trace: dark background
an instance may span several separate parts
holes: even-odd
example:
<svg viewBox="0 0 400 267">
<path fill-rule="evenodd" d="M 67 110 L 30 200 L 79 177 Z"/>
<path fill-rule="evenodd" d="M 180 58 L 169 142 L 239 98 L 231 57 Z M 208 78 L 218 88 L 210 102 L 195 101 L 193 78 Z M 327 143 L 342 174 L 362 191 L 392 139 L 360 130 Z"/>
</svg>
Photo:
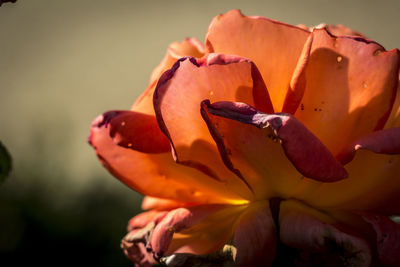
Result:
<svg viewBox="0 0 400 267">
<path fill-rule="evenodd" d="M 174 1 L 152 0 L 148 1 L 114 0 L 59 1 L 51 0 L 18 0 L 16 4 L 5 3 L 0 8 L 0 139 L 12 154 L 14 167 L 11 175 L 4 184 L 0 185 L 0 266 L 18 266 L 34 264 L 41 266 L 131 266 L 119 249 L 119 241 L 125 233 L 125 227 L 128 219 L 140 211 L 141 196 L 123 185 L 106 172 L 98 162 L 93 151 L 86 143 L 90 122 L 97 115 L 109 109 L 128 109 L 135 99 L 146 86 L 152 69 L 160 62 L 169 43 L 182 40 L 186 37 L 196 37 L 203 41 L 209 23 L 214 16 L 234 8 L 240 8 L 246 15 L 260 15 L 294 24 L 316 25 L 322 22 L 333 24 L 341 23 L 361 32 L 390 49 L 400 46 L 398 15 L 400 10 L 400 1 L 370 1 L 366 0 L 344 1 L 314 0 L 290 1 L 186 0 Z"/>
</svg>

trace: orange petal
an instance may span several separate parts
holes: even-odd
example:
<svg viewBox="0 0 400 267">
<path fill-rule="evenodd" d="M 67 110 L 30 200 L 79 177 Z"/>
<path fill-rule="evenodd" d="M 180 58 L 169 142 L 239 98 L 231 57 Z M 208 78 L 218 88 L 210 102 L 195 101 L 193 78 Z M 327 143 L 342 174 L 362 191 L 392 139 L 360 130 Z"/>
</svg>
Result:
<svg viewBox="0 0 400 267">
<path fill-rule="evenodd" d="M 289 114 L 280 113 L 271 115 L 259 112 L 253 108 L 243 103 L 219 102 L 212 104 L 205 100 L 202 106 L 203 116 L 219 148 L 222 157 L 228 168 L 240 173 L 253 189 L 258 199 L 264 199 L 276 195 L 285 196 L 296 188 L 302 181 L 302 175 L 317 180 L 328 182 L 333 182 L 345 178 L 347 174 L 343 167 L 331 154 L 324 145 L 295 118 Z"/>
<path fill-rule="evenodd" d="M 371 266 L 372 252 L 368 241 L 363 238 L 359 237 L 357 233 L 338 223 L 336 220 L 325 213 L 313 209 L 299 202 L 293 201 L 283 201 L 280 206 L 279 223 L 279 235 L 282 243 L 290 247 L 298 249 L 304 253 L 309 253 L 315 256 L 320 254 L 325 261 L 335 262 L 339 265 L 346 263 L 351 266 Z"/>
<path fill-rule="evenodd" d="M 140 133 L 151 121 L 155 122 L 155 118 L 151 116 L 135 112 L 128 113 L 135 118 L 128 121 L 138 121 L 132 127 L 133 133 L 127 133 L 133 136 L 137 133 L 142 139 L 135 138 L 128 140 L 132 145 L 128 148 L 117 145 L 113 140 L 111 133 L 112 131 L 114 136 L 121 136 L 121 140 L 125 140 L 123 127 L 112 127 L 115 125 L 114 120 L 120 122 L 118 114 L 114 116 L 107 113 L 96 118 L 92 124 L 89 141 L 95 149 L 98 156 L 102 163 L 113 175 L 132 188 L 143 194 L 156 197 L 164 198 L 191 203 L 230 203 L 244 200 L 233 192 L 227 189 L 226 185 L 211 178 L 196 170 L 179 165 L 175 163 L 169 151 L 165 153 L 143 153 L 133 149 L 141 146 L 144 148 L 143 144 L 150 144 L 160 142 L 155 138 L 159 135 L 155 133 L 147 134 Z M 127 113 L 120 113 L 121 116 Z"/>
<path fill-rule="evenodd" d="M 252 193 L 239 177 L 225 168 L 219 156 L 218 150 L 200 114 L 200 104 L 203 99 L 241 101 L 248 103 L 258 104 L 261 110 L 272 110 L 266 89 L 259 76 L 254 64 L 243 58 L 216 54 L 212 54 L 197 63 L 194 59 L 183 59 L 177 62 L 171 70 L 167 72 L 161 77 L 154 96 L 154 105 L 158 121 L 161 129 L 171 141 L 175 158 L 177 162 L 200 170 L 217 180 L 222 181 L 233 191 L 248 199 L 254 198 Z M 254 101 L 256 95 L 258 100 Z"/>
<path fill-rule="evenodd" d="M 216 205 L 203 205 L 177 209 L 172 211 L 158 223 L 152 234 L 150 246 L 156 257 L 177 253 L 208 254 L 216 251 L 221 248 L 232 235 L 235 222 L 246 206 Z"/>
<path fill-rule="evenodd" d="M 234 236 L 233 243 L 237 250 L 235 261 L 235 266 L 241 266 L 245 267 L 250 266 L 270 266 L 274 260 L 276 255 L 276 231 L 274 222 L 267 202 L 259 202 L 250 206 L 240 218 L 237 224 Z"/>
<path fill-rule="evenodd" d="M 397 87 L 399 60 L 398 50 L 386 51 L 379 45 L 359 37 L 336 37 L 331 35 L 324 29 L 318 29 L 314 31 L 314 38 L 311 50 L 311 54 L 306 69 L 306 86 L 300 109 L 295 113 L 296 117 L 322 141 L 336 157 L 344 148 L 360 137 L 375 130 L 382 128 L 388 117 L 392 107 Z"/>
<path fill-rule="evenodd" d="M 130 110 L 137 111 L 143 113 L 150 114 L 154 114 L 153 101 L 153 95 L 155 87 L 159 78 L 166 70 L 170 69 L 177 60 L 183 57 L 189 56 L 194 57 L 201 58 L 204 54 L 204 48 L 201 42 L 194 38 L 187 38 L 181 42 L 175 42 L 170 45 L 167 50 L 166 54 L 161 62 L 152 72 L 149 84 L 147 88 L 142 94 L 135 102 Z"/>
<path fill-rule="evenodd" d="M 309 32 L 288 24 L 260 17 L 247 17 L 242 15 L 239 10 L 234 10 L 222 15 L 217 16 L 212 22 L 208 30 L 206 41 L 206 48 L 207 52 L 216 52 L 228 54 L 233 54 L 248 58 L 257 65 L 268 88 L 275 110 L 281 111 L 284 99 L 290 83 L 291 79 Z"/>
<path fill-rule="evenodd" d="M 304 46 L 301 54 L 299 58 L 288 88 L 283 104 L 282 111 L 287 113 L 294 114 L 299 106 L 304 94 L 305 89 L 306 85 L 306 68 L 309 61 L 310 53 L 314 36 L 312 32 L 308 38 Z"/>
</svg>

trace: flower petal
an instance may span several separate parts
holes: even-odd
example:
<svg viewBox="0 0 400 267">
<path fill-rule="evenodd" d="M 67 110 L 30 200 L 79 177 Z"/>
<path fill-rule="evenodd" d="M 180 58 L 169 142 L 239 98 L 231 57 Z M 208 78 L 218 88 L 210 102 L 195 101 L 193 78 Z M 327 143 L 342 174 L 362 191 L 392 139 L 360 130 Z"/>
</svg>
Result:
<svg viewBox="0 0 400 267">
<path fill-rule="evenodd" d="M 350 266 L 371 266 L 372 254 L 370 246 L 368 242 L 345 228 L 338 229 L 335 225 L 337 222 L 332 218 L 325 214 L 312 209 L 298 202 L 292 201 L 282 201 L 280 208 L 279 222 L 280 230 L 279 236 L 282 243 L 293 248 L 299 249 L 304 253 L 309 253 L 315 256 L 319 255 L 325 262 L 329 262 L 340 266 L 345 263 Z"/>
<path fill-rule="evenodd" d="M 152 209 L 159 210 L 169 210 L 190 205 L 190 203 L 185 203 L 173 200 L 160 198 L 145 196 L 142 202 L 142 209 L 145 210 L 154 210 Z"/>
<path fill-rule="evenodd" d="M 238 168 L 256 193 L 257 198 L 271 197 L 267 193 L 273 190 L 285 196 L 296 188 L 301 182 L 302 175 L 319 181 L 332 182 L 345 178 L 347 174 L 343 167 L 330 153 L 327 148 L 292 115 L 281 113 L 271 115 L 259 112 L 253 108 L 243 103 L 219 102 L 212 104 L 204 100 L 202 107 L 204 111 L 203 116 L 220 150 L 221 155 L 228 168 L 234 169 L 234 165 Z M 294 170 L 292 164 L 298 171 Z M 246 163 L 250 168 L 246 167 Z"/>
<path fill-rule="evenodd" d="M 396 127 L 400 127 L 400 82 L 399 82 L 397 91 L 396 98 L 393 105 L 393 108 L 389 117 L 386 123 L 384 128 L 386 129 Z M 399 71 L 399 75 L 400 77 L 400 73 Z"/>
<path fill-rule="evenodd" d="M 145 91 L 141 95 L 135 102 L 130 110 L 136 111 L 147 114 L 154 115 L 153 100 L 153 95 L 157 82 L 160 77 L 166 70 L 170 69 L 177 60 L 183 57 L 189 56 L 193 57 L 200 58 L 204 55 L 204 48 L 201 42 L 194 38 L 187 38 L 181 42 L 174 42 L 169 46 L 165 55 L 163 59 L 157 67 L 152 72 L 149 84 Z"/>
<path fill-rule="evenodd" d="M 236 227 L 233 243 L 237 250 L 235 261 L 235 266 L 270 266 L 274 260 L 276 255 L 276 234 L 275 225 L 267 202 L 261 202 L 250 206 L 241 217 Z"/>
<path fill-rule="evenodd" d="M 322 141 L 336 157 L 350 144 L 360 137 L 375 130 L 383 128 L 391 110 L 393 103 L 397 86 L 399 62 L 399 55 L 398 50 L 386 51 L 379 45 L 359 37 L 335 37 L 324 29 L 315 29 L 310 57 L 306 69 L 306 86 L 300 109 L 295 113 L 296 117 Z"/>
<path fill-rule="evenodd" d="M 282 111 L 287 113 L 294 114 L 299 106 L 304 94 L 305 89 L 306 85 L 306 68 L 309 61 L 310 53 L 314 36 L 312 32 L 308 38 L 304 45 L 303 49 L 299 58 L 295 69 L 292 76 L 283 104 Z"/>
<path fill-rule="evenodd" d="M 400 225 L 394 222 L 387 217 L 364 213 L 362 214 L 365 221 L 371 224 L 376 232 L 376 236 L 377 248 L 380 260 L 386 266 L 391 267 L 400 266 L 400 253 L 399 255 L 400 247 L 400 242 L 399 244 L 400 236 Z"/>
<path fill-rule="evenodd" d="M 400 127 L 397 127 L 374 132 L 359 139 L 351 147 L 351 151 L 347 153 L 346 162 L 353 160 L 345 166 L 349 174 L 349 178 L 345 180 L 332 184 L 309 184 L 303 192 L 296 197 L 314 206 L 323 208 L 334 207 L 338 209 L 353 210 L 367 210 L 381 214 L 396 215 L 400 214 L 400 138 Z"/>
<path fill-rule="evenodd" d="M 151 116 L 135 112 L 111 113 L 113 112 L 98 116 L 92 124 L 89 140 L 90 144 L 94 147 L 99 158 L 104 166 L 115 176 L 130 187 L 143 194 L 156 197 L 171 199 L 183 202 L 194 203 L 230 203 L 244 200 L 233 192 L 227 189 L 226 185 L 211 178 L 196 170 L 179 165 L 175 163 L 169 151 L 165 153 L 143 153 L 133 149 L 141 147 L 143 152 L 160 152 L 159 148 L 152 145 L 162 142 L 156 138 L 160 137 L 160 133 L 154 132 L 143 134 L 143 130 L 147 128 L 148 124 L 155 123 L 155 118 Z M 131 129 L 135 132 L 126 132 L 124 128 L 127 124 L 121 128 L 121 121 L 134 122 Z M 132 145 L 127 148 L 117 145 L 114 140 L 117 136 L 119 140 L 124 140 Z M 121 115 L 124 120 L 121 120 Z"/>
<path fill-rule="evenodd" d="M 332 35 L 339 36 L 358 36 L 364 38 L 366 38 L 363 34 L 357 31 L 351 29 L 341 24 L 330 25 L 324 24 L 326 23 L 322 23 L 320 24 L 312 27 L 308 27 L 304 24 L 296 25 L 301 28 L 310 31 L 314 31 L 312 30 L 317 29 L 326 28 Z"/>
<path fill-rule="evenodd" d="M 309 33 L 309 32 L 288 24 L 260 17 L 247 17 L 242 15 L 239 10 L 233 10 L 224 15 L 220 15 L 215 18 L 210 25 L 206 38 L 206 52 L 216 52 L 239 55 L 251 59 L 257 65 L 268 88 L 275 110 L 280 111 L 290 83 L 292 75 Z"/>
<path fill-rule="evenodd" d="M 316 183 L 308 185 L 308 189 L 303 191 L 296 197 L 316 207 L 323 208 L 332 207 L 345 210 L 368 210 L 379 214 L 396 215 L 400 215 L 400 197 L 399 193 L 400 189 L 399 175 L 400 171 L 400 155 L 388 155 L 376 154 L 367 150 L 360 150 L 353 161 L 349 163 L 346 167 L 349 174 L 349 178 L 335 183 L 327 184 Z"/>
<path fill-rule="evenodd" d="M 147 251 L 145 246 L 146 245 L 141 242 L 127 242 L 124 238 L 121 242 L 121 247 L 123 250 L 128 259 L 135 263 L 135 266 L 140 267 L 149 267 L 157 265 L 158 262 L 154 259 L 151 253 Z"/>
<path fill-rule="evenodd" d="M 355 147 L 354 145 L 354 150 L 367 149 L 375 153 L 384 154 L 400 154 L 400 127 L 392 128 L 374 132 L 368 135 L 362 137 L 357 141 Z"/>
<path fill-rule="evenodd" d="M 142 228 L 146 227 L 150 222 L 154 222 L 155 225 L 166 216 L 167 212 L 167 211 L 150 210 L 150 211 L 143 212 L 133 217 L 129 220 L 127 228 L 128 232 L 129 232 L 135 229 Z"/>
<path fill-rule="evenodd" d="M 154 116 L 136 112 L 126 111 L 109 111 L 101 115 L 98 119 L 94 121 L 94 127 L 102 127 L 109 128 L 109 134 L 116 145 L 144 153 L 164 153 L 170 151 L 170 145 L 168 140 L 159 129 L 157 122 Z M 151 136 L 151 138 L 147 137 Z"/>
<path fill-rule="evenodd" d="M 234 223 L 240 214 L 245 208 L 245 206 L 203 205 L 177 209 L 170 212 L 155 228 L 152 234 L 151 239 L 150 246 L 156 258 L 175 253 L 207 254 L 216 251 L 221 248 L 232 235 Z"/>
<path fill-rule="evenodd" d="M 158 121 L 161 129 L 170 140 L 172 145 L 175 159 L 178 163 L 199 169 L 216 180 L 223 181 L 233 191 L 248 199 L 253 197 L 252 193 L 238 176 L 226 169 L 218 155 L 217 148 L 200 114 L 200 104 L 203 99 L 243 101 L 247 103 L 259 104 L 260 108 L 264 110 L 272 110 L 272 106 L 268 105 L 269 100 L 266 89 L 253 63 L 240 57 L 212 54 L 198 62 L 193 59 L 183 59 L 177 62 L 171 70 L 167 72 L 161 77 L 154 95 L 154 105 Z M 257 101 L 252 100 L 257 97 Z"/>
</svg>

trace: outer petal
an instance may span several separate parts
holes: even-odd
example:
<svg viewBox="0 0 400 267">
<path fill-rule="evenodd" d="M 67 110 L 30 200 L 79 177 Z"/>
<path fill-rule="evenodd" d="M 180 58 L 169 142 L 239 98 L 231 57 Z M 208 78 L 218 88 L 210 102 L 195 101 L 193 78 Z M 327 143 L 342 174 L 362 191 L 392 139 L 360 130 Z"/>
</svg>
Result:
<svg viewBox="0 0 400 267">
<path fill-rule="evenodd" d="M 251 205 L 241 217 L 236 227 L 233 242 L 237 250 L 237 252 L 235 260 L 236 266 L 270 266 L 274 260 L 276 255 L 276 236 L 275 225 L 267 202 L 261 202 Z"/>
<path fill-rule="evenodd" d="M 363 217 L 367 222 L 371 224 L 376 232 L 376 238 L 378 254 L 380 259 L 385 266 L 391 267 L 400 266 L 400 229 L 400 225 L 394 222 L 388 218 L 384 216 L 379 216 L 371 214 L 363 214 Z"/>
<path fill-rule="evenodd" d="M 170 45 L 167 50 L 166 54 L 161 62 L 152 72 L 149 84 L 147 88 L 137 100 L 136 100 L 131 109 L 134 111 L 138 111 L 142 113 L 150 114 L 154 114 L 153 103 L 153 95 L 157 82 L 160 77 L 166 70 L 170 69 L 177 60 L 183 57 L 189 56 L 194 57 L 201 58 L 204 54 L 204 50 L 203 46 L 201 42 L 194 38 L 187 38 L 181 42 L 175 42 Z"/>
<path fill-rule="evenodd" d="M 130 111 L 110 111 L 103 114 L 93 122 L 93 126 L 98 127 L 104 127 L 109 129 L 109 135 L 110 137 L 116 145 L 145 153 L 165 153 L 170 151 L 170 146 L 168 140 L 159 129 L 157 122 L 154 116 Z"/>
<path fill-rule="evenodd" d="M 251 59 L 257 65 L 268 88 L 275 110 L 280 111 L 294 71 L 306 40 L 309 34 L 309 32 L 288 24 L 260 17 L 246 17 L 241 14 L 239 10 L 234 10 L 222 15 L 217 16 L 212 22 L 208 30 L 206 41 L 206 48 L 207 52 L 215 52 L 239 55 Z"/>
<path fill-rule="evenodd" d="M 203 101 L 203 116 L 220 150 L 221 155 L 225 163 L 229 168 L 241 173 L 254 190 L 258 199 L 264 199 L 272 195 L 286 197 L 302 183 L 302 175 L 319 181 L 332 182 L 345 178 L 347 174 L 343 167 L 331 154 L 324 145 L 295 118 L 289 114 L 264 114 L 243 103 L 219 102 L 211 104 L 207 101 Z"/>
<path fill-rule="evenodd" d="M 153 232 L 151 237 L 150 246 L 156 258 L 175 253 L 207 254 L 219 250 L 232 235 L 234 224 L 238 217 L 247 206 L 202 205 L 204 206 L 194 206 L 186 208 L 180 208 L 169 212 L 162 221 L 158 223 Z"/>
<path fill-rule="evenodd" d="M 200 62 L 196 62 L 192 59 L 183 59 L 177 62 L 174 67 L 163 75 L 160 80 L 154 96 L 154 105 L 160 128 L 171 141 L 175 158 L 177 162 L 200 170 L 216 179 L 224 182 L 232 191 L 237 192 L 249 200 L 253 197 L 251 192 L 241 178 L 224 167 L 223 162 L 219 157 L 217 148 L 200 114 L 200 104 L 203 99 L 210 98 L 215 101 L 222 100 L 236 100 L 254 104 L 254 96 L 258 97 L 256 104 L 260 102 L 260 108 L 264 110 L 272 110 L 271 106 L 265 105 L 270 103 L 268 95 L 265 95 L 266 89 L 253 63 L 239 57 L 211 54 Z"/>
<path fill-rule="evenodd" d="M 296 117 L 326 145 L 334 155 L 338 155 L 347 146 L 360 137 L 374 130 L 383 128 L 393 105 L 398 78 L 399 55 L 397 50 L 387 51 L 377 44 L 358 37 L 336 37 L 331 35 L 324 29 L 316 29 L 314 33 L 314 38 L 309 59 L 306 70 L 306 86 L 300 109 L 295 113 Z"/>
<path fill-rule="evenodd" d="M 190 203 L 185 203 L 173 200 L 160 198 L 145 196 L 142 202 L 142 209 L 145 210 L 149 210 L 153 209 L 158 210 L 169 210 L 190 205 Z"/>
<path fill-rule="evenodd" d="M 331 217 L 323 213 L 319 212 L 297 202 L 291 201 L 285 201 L 281 203 L 279 219 L 280 234 L 279 234 L 281 242 L 291 247 L 298 249 L 306 254 L 310 254 L 315 258 L 319 257 L 325 262 L 329 262 L 334 266 L 370 266 L 372 261 L 370 244 L 364 239 L 359 237 L 356 233 L 352 232 L 340 225 L 335 226 L 338 222 Z"/>
<path fill-rule="evenodd" d="M 353 156 L 354 158 L 346 167 L 350 178 L 333 184 L 308 185 L 313 190 L 306 190 L 296 197 L 302 199 L 313 206 L 320 207 L 332 207 L 349 210 L 368 210 L 378 213 L 382 213 L 392 215 L 400 214 L 400 127 L 374 132 L 359 139 L 352 146 L 353 150 L 348 153 L 348 162 Z"/>
<path fill-rule="evenodd" d="M 150 154 L 137 151 L 133 149 L 141 147 L 143 152 L 160 152 L 158 148 L 151 144 L 163 143 L 158 138 L 161 134 L 154 132 L 149 132 L 147 135 L 142 132 L 147 129 L 151 119 L 155 124 L 155 118 L 150 116 L 135 112 L 122 113 L 106 113 L 95 119 L 92 125 L 89 141 L 95 149 L 98 156 L 104 165 L 112 174 L 132 188 L 146 195 L 176 200 L 179 201 L 193 203 L 221 203 L 242 201 L 244 200 L 227 189 L 226 185 L 211 178 L 196 170 L 179 165 L 174 162 L 169 151 L 162 153 L 154 153 Z M 127 142 L 127 148 L 117 145 L 115 141 L 116 138 Z M 124 130 L 127 125 L 133 132 Z M 120 125 L 125 120 L 125 126 Z M 120 116 L 125 119 L 121 120 Z M 134 138 L 129 139 L 132 135 Z M 136 138 L 138 136 L 142 138 Z"/>
</svg>

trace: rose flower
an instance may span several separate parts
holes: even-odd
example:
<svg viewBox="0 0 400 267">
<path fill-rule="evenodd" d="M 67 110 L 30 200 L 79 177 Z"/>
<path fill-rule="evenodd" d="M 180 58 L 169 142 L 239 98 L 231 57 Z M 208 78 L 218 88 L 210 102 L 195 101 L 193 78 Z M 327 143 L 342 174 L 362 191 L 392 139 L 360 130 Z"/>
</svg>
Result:
<svg viewBox="0 0 400 267">
<path fill-rule="evenodd" d="M 152 73 L 149 86 L 128 111 L 109 111 L 96 118 L 92 124 L 89 140 L 102 163 L 110 172 L 128 186 L 145 195 L 142 206 L 145 211 L 131 219 L 122 246 L 127 256 L 138 265 L 147 266 L 165 256 L 180 253 L 202 255 L 219 251 L 226 243 L 234 246 L 234 261 L 237 266 L 267 266 L 275 264 L 292 253 L 292 263 L 300 265 L 324 264 L 360 266 L 400 266 L 400 227 L 389 216 L 400 215 L 400 97 L 398 91 L 399 53 L 397 49 L 387 51 L 380 45 L 342 26 L 320 26 L 310 30 L 302 26 L 298 27 L 260 17 L 247 17 L 235 10 L 216 17 L 209 27 L 204 46 L 194 38 L 172 44 L 162 62 Z"/>
</svg>

